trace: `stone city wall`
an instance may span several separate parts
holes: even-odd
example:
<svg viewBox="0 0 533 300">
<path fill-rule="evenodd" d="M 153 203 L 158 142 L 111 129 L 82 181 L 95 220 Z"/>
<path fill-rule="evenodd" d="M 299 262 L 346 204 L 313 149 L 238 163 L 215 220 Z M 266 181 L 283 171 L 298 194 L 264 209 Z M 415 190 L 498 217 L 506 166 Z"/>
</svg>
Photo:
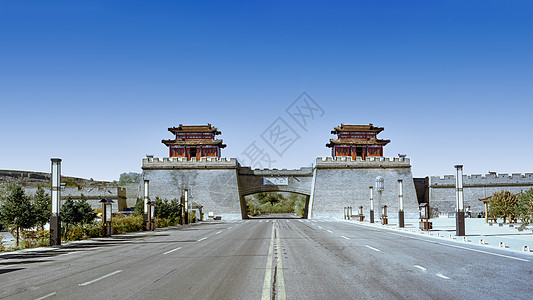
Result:
<svg viewBox="0 0 533 300">
<path fill-rule="evenodd" d="M 410 160 L 406 158 L 366 158 L 366 160 L 336 157 L 317 158 L 314 191 L 312 198 L 312 218 L 343 218 L 343 207 L 352 206 L 353 214 L 357 214 L 360 206 L 363 206 L 363 212 L 367 221 L 369 217 L 370 201 L 370 186 L 375 186 L 376 177 L 380 176 L 384 178 L 384 190 L 381 198 L 374 187 L 374 209 L 375 221 L 379 222 L 382 206 L 387 205 L 389 218 L 398 219 L 398 199 L 399 192 L 398 179 L 403 180 L 403 194 L 405 218 L 418 218 L 418 202 L 411 172 Z"/>
<path fill-rule="evenodd" d="M 70 187 L 66 187 L 61 190 L 61 200 L 63 204 L 69 196 L 70 197 L 78 201 L 82 193 L 87 199 L 87 201 L 93 209 L 101 208 L 100 200 L 103 198 L 111 198 L 114 202 L 112 206 L 113 211 L 124 211 L 128 204 L 126 201 L 126 188 L 120 187 L 110 184 L 109 186 L 105 186 L 99 185 L 100 186 Z M 30 196 L 32 199 L 38 188 L 36 187 L 24 187 L 25 194 Z M 49 195 L 51 194 L 50 189 L 45 187 L 45 192 Z"/>
<path fill-rule="evenodd" d="M 221 158 L 203 159 L 199 161 L 193 160 L 189 161 L 172 158 L 144 158 L 142 166 L 144 179 L 149 181 L 149 195 L 152 200 L 157 196 L 161 198 L 170 200 L 181 197 L 185 188 L 188 188 L 189 201 L 193 201 L 203 206 L 203 212 L 206 213 L 212 212 L 216 215 L 220 215 L 224 219 L 242 219 L 238 184 L 237 177 L 238 164 L 235 158 L 229 159 Z M 144 196 L 144 189 L 142 193 Z"/>
<path fill-rule="evenodd" d="M 501 190 L 507 190 L 513 193 L 518 193 L 533 188 L 533 173 L 519 174 L 521 173 L 505 174 L 490 173 L 485 175 L 476 174 L 474 175 L 463 175 L 463 189 L 465 208 L 470 205 L 473 215 L 485 210 L 484 205 L 479 199 L 484 199 Z M 431 176 L 428 181 L 429 197 L 430 206 L 437 209 L 441 213 L 447 213 L 454 212 L 456 207 L 455 180 L 455 175 L 444 175 L 443 177 L 435 176 Z"/>
</svg>

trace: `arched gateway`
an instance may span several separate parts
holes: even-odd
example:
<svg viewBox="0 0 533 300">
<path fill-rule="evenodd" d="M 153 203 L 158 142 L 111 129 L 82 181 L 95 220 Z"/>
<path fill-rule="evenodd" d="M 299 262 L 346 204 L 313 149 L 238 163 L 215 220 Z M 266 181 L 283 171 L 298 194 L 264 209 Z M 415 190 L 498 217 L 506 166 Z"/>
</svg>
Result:
<svg viewBox="0 0 533 300">
<path fill-rule="evenodd" d="M 226 219 L 248 218 L 244 197 L 255 193 L 276 191 L 297 193 L 307 196 L 305 218 L 343 218 L 343 207 L 350 206 L 356 208 L 363 206 L 368 219 L 369 195 L 369 186 L 373 186 L 376 176 L 385 178 L 385 188 L 381 198 L 375 199 L 376 214 L 379 219 L 379 207 L 386 204 L 389 208 L 389 217 L 394 218 L 393 210 L 398 204 L 398 180 L 403 180 L 403 193 L 406 218 L 417 218 L 418 207 L 409 158 L 382 158 L 382 147 L 389 140 L 377 140 L 377 134 L 384 129 L 371 125 L 343 125 L 336 127 L 334 133 L 339 134 L 339 139 L 332 139 L 328 145 L 332 150 L 332 157 L 317 158 L 314 167 L 306 167 L 294 170 L 254 169 L 240 165 L 237 159 L 220 158 L 220 149 L 224 146 L 221 140 L 215 140 L 214 136 L 221 133 L 209 124 L 205 126 L 181 126 L 168 129 L 177 136 L 174 140 L 162 140 L 169 148 L 170 158 L 144 158 L 142 165 L 144 179 L 149 181 L 151 198 L 157 196 L 168 199 L 179 198 L 183 193 L 183 189 L 188 189 L 191 200 L 202 205 L 204 212 L 212 212 Z"/>
</svg>

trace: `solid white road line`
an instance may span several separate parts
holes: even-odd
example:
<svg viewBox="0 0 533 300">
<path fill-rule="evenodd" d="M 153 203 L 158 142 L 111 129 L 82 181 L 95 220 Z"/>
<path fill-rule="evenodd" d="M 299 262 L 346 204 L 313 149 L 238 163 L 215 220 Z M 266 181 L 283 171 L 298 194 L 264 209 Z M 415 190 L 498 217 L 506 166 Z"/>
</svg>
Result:
<svg viewBox="0 0 533 300">
<path fill-rule="evenodd" d="M 209 237 L 204 237 L 200 239 L 196 242 L 199 242 L 204 240 L 208 238 Z"/>
<path fill-rule="evenodd" d="M 423 271 L 424 272 L 428 271 L 427 270 L 426 268 L 418 265 L 415 265 L 413 266 Z"/>
<path fill-rule="evenodd" d="M 444 279 L 450 279 L 450 278 L 440 273 L 437 273 L 436 276 L 437 276 Z"/>
<path fill-rule="evenodd" d="M 162 254 L 165 255 L 171 253 L 178 250 L 182 248 L 183 247 L 180 247 L 173 249 Z"/>
<path fill-rule="evenodd" d="M 276 299 L 282 300 L 286 300 L 286 294 L 285 289 L 283 272 L 282 259 L 282 254 L 280 253 L 278 257 L 277 264 L 277 276 L 276 280 L 277 284 Z M 281 245 L 280 240 L 280 234 L 278 229 L 277 238 L 277 245 L 278 249 Z"/>
<path fill-rule="evenodd" d="M 265 273 L 265 277 L 263 286 L 262 295 L 262 300 L 270 300 L 271 298 L 271 289 L 272 263 L 272 259 L 274 244 L 275 237 L 275 233 L 274 224 L 272 224 L 272 229 L 271 240 L 268 253 Z"/>
<path fill-rule="evenodd" d="M 370 246 L 368 245 L 366 245 L 364 246 L 375 251 L 379 252 L 382 251 L 378 249 Z"/>
<path fill-rule="evenodd" d="M 349 238 L 344 236 L 339 236 L 342 238 L 346 239 L 347 240 L 351 240 Z"/>
<path fill-rule="evenodd" d="M 55 292 L 53 292 L 49 294 L 36 299 L 34 300 L 42 300 L 55 295 L 58 293 Z"/>
<path fill-rule="evenodd" d="M 79 286 L 86 286 L 93 283 L 98 281 L 109 277 L 119 273 L 123 271 L 122 270 L 118 270 L 116 271 L 111 273 L 100 277 L 90 281 L 84 283 L 80 283 Z"/>
</svg>

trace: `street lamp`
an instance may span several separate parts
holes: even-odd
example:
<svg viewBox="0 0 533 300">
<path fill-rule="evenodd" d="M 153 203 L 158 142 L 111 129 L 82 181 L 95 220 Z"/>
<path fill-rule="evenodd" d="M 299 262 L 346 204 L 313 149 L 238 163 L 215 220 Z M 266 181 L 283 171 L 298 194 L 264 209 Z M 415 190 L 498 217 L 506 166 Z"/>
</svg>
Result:
<svg viewBox="0 0 533 300">
<path fill-rule="evenodd" d="M 189 224 L 189 204 L 188 193 L 188 189 L 184 189 L 184 212 L 183 216 L 184 220 L 184 224 Z"/>
<path fill-rule="evenodd" d="M 370 191 L 370 223 L 374 223 L 374 208 L 373 191 L 373 186 L 371 186 L 369 187 Z"/>
<path fill-rule="evenodd" d="M 405 227 L 404 222 L 404 212 L 403 193 L 403 180 L 399 179 L 398 181 L 399 193 L 399 209 L 398 213 L 399 219 L 399 227 L 401 228 Z"/>
<path fill-rule="evenodd" d="M 378 201 L 378 207 L 379 207 L 382 201 L 382 194 L 384 190 L 384 178 L 381 176 L 377 176 L 375 180 L 375 187 L 378 192 L 379 196 Z"/>
<path fill-rule="evenodd" d="M 113 232 L 111 223 L 112 221 L 112 206 L 113 200 L 112 200 L 108 198 L 104 198 L 102 199 L 101 199 L 100 203 L 102 203 L 102 228 L 101 232 L 103 237 L 111 236 Z"/>
<path fill-rule="evenodd" d="M 150 224 L 149 207 L 149 180 L 144 179 L 144 199 L 143 220 L 144 230 L 150 230 L 151 226 Z"/>
<path fill-rule="evenodd" d="M 148 210 L 147 214 L 148 218 L 148 221 L 146 226 L 146 230 L 151 231 L 155 230 L 155 202 L 153 201 L 147 201 L 146 206 L 147 204 Z"/>
<path fill-rule="evenodd" d="M 457 171 L 456 180 L 456 236 L 465 236 L 465 221 L 463 189 L 463 165 L 454 165 Z"/>
<path fill-rule="evenodd" d="M 51 158 L 51 189 L 52 207 L 50 219 L 50 245 L 53 246 L 57 245 L 61 245 L 61 230 L 60 209 L 61 189 L 60 185 L 61 179 L 61 158 Z"/>
</svg>

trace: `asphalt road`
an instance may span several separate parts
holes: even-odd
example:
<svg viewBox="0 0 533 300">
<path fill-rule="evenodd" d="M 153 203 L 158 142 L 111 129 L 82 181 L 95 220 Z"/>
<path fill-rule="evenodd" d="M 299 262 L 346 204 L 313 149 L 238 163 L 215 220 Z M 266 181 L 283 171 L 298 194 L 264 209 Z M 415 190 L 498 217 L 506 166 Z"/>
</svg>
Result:
<svg viewBox="0 0 533 300">
<path fill-rule="evenodd" d="M 456 299 L 476 297 L 486 299 L 529 299 L 533 293 L 533 256 L 529 255 L 429 239 L 422 236 L 359 225 L 347 222 L 292 219 L 256 219 L 244 221 L 199 223 L 187 228 L 124 235 L 75 243 L 58 249 L 53 248 L 25 253 L 5 254 L 0 256 L 0 299 L 100 299 L 104 298 L 125 299 L 366 299 L 370 298 L 391 299 Z"/>
</svg>

